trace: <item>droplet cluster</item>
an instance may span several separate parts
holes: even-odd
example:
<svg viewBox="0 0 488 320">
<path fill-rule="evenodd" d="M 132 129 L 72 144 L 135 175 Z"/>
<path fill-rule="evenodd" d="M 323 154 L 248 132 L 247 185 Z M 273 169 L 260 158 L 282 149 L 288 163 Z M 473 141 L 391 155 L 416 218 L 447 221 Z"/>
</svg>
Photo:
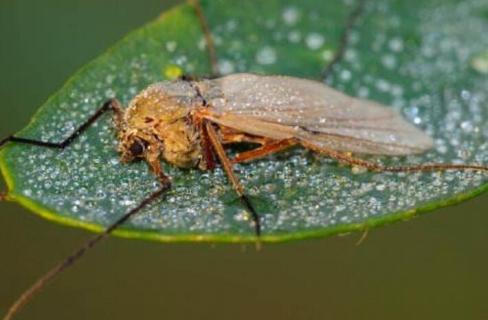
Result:
<svg viewBox="0 0 488 320">
<path fill-rule="evenodd" d="M 370 2 L 353 32 L 344 57 L 327 80 L 328 84 L 352 95 L 375 100 L 394 108 L 435 139 L 434 150 L 419 156 L 397 157 L 371 157 L 367 159 L 390 165 L 418 164 L 431 162 L 488 164 L 488 80 L 486 73 L 488 38 L 483 36 L 488 28 L 488 21 L 475 13 L 487 9 L 485 0 L 472 0 L 450 3 L 403 12 L 391 1 Z M 372 173 L 340 165 L 336 162 L 302 149 L 295 149 L 249 164 L 236 166 L 236 171 L 263 219 L 263 233 L 281 235 L 327 229 L 340 229 L 345 225 L 362 224 L 373 219 L 388 221 L 394 213 L 404 212 L 473 191 L 488 182 L 486 174 L 464 171 L 425 173 Z M 62 151 L 16 146 L 5 150 L 6 167 L 13 168 L 14 191 L 69 219 L 92 224 L 108 225 L 159 186 L 144 163 L 123 164 L 119 161 L 115 131 L 109 116 L 105 116 L 68 148 Z M 221 56 L 220 69 L 223 73 L 249 71 L 270 73 L 317 74 L 317 66 L 323 66 L 333 56 L 340 30 L 337 25 L 343 22 L 352 6 L 327 1 L 330 11 L 320 15 L 314 10 L 298 3 L 285 5 L 273 15 L 263 10 L 251 21 L 243 21 L 250 16 L 223 17 L 211 12 L 215 27 L 216 44 Z M 149 41 L 137 40 L 138 50 L 147 53 L 134 55 L 132 45 L 124 44 L 111 56 L 97 61 L 51 100 L 23 135 L 48 141 L 59 141 L 66 137 L 108 98 L 116 97 L 125 105 L 148 84 L 162 80 L 168 64 L 179 66 L 187 72 L 198 71 L 207 61 L 201 56 L 205 46 L 197 35 L 193 44 L 179 39 L 176 34 L 164 33 L 155 26 L 144 31 L 151 35 Z M 253 233 L 252 221 L 240 205 L 222 170 L 211 172 L 178 169 L 165 165 L 165 171 L 172 177 L 174 187 L 167 196 L 128 222 L 125 228 L 168 235 L 191 235 L 220 234 L 248 235 Z M 250 30 L 245 23 L 258 25 Z M 288 52 L 297 57 L 294 61 Z"/>
</svg>

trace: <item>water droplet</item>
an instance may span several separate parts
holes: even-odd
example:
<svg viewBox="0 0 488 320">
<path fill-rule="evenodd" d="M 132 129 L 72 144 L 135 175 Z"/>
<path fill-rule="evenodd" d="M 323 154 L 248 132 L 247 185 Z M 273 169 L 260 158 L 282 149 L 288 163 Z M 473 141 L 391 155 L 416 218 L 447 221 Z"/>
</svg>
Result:
<svg viewBox="0 0 488 320">
<path fill-rule="evenodd" d="M 397 38 L 393 38 L 389 41 L 388 45 L 390 49 L 391 50 L 395 52 L 400 52 L 402 51 L 404 47 L 403 41 L 401 38 L 395 37 Z"/>
<path fill-rule="evenodd" d="M 282 18 L 285 23 L 286 24 L 291 26 L 292 25 L 296 24 L 298 20 L 300 15 L 298 9 L 294 7 L 287 7 L 283 10 L 282 14 Z"/>
<path fill-rule="evenodd" d="M 327 49 L 322 51 L 322 59 L 327 62 L 331 61 L 334 55 L 334 52 L 331 50 L 330 50 Z"/>
<path fill-rule="evenodd" d="M 267 65 L 275 63 L 277 59 L 277 55 L 275 49 L 269 46 L 265 46 L 260 49 L 256 54 L 256 62 L 263 65 Z"/>
<path fill-rule="evenodd" d="M 363 86 L 359 88 L 357 94 L 360 97 L 365 98 L 369 96 L 369 89 L 366 87 Z"/>
<path fill-rule="evenodd" d="M 295 30 L 288 32 L 288 40 L 292 43 L 297 43 L 301 41 L 302 37 L 300 31 Z"/>
<path fill-rule="evenodd" d="M 386 54 L 388 55 L 384 55 L 381 57 L 381 61 L 384 66 L 389 69 L 394 69 L 396 66 L 396 60 L 395 56 L 391 55 L 392 54 Z"/>
<path fill-rule="evenodd" d="M 237 20 L 233 19 L 229 20 L 228 20 L 225 26 L 226 26 L 226 31 L 229 32 L 233 32 L 237 29 L 238 25 L 238 24 Z"/>
<path fill-rule="evenodd" d="M 340 74 L 340 76 L 341 80 L 345 81 L 349 81 L 351 79 L 352 75 L 350 71 L 348 70 L 342 70 Z"/>
<path fill-rule="evenodd" d="M 355 174 L 361 174 L 367 172 L 367 168 L 358 166 L 353 166 L 351 169 L 352 173 Z"/>
<path fill-rule="evenodd" d="M 218 69 L 219 67 L 219 72 L 224 75 L 233 73 L 235 71 L 235 67 L 233 63 L 229 60 L 220 60 L 219 62 Z"/>
<path fill-rule="evenodd" d="M 248 212 L 244 210 L 241 210 L 239 213 L 234 215 L 234 219 L 237 221 L 243 222 L 244 221 L 248 221 L 250 220 L 250 216 Z"/>
<path fill-rule="evenodd" d="M 311 33 L 306 36 L 305 42 L 308 48 L 313 49 L 311 50 L 316 50 L 322 47 L 325 41 L 325 39 L 321 34 L 317 33 Z"/>
<path fill-rule="evenodd" d="M 385 92 L 389 91 L 390 87 L 390 83 L 383 79 L 378 79 L 376 83 L 376 88 L 381 91 Z"/>
<path fill-rule="evenodd" d="M 473 131 L 474 127 L 472 123 L 469 121 L 463 121 L 460 126 L 462 130 L 466 133 L 474 132 Z"/>
<path fill-rule="evenodd" d="M 166 45 L 166 49 L 170 52 L 174 52 L 175 51 L 177 47 L 177 43 L 174 41 L 167 41 L 165 47 Z"/>
<path fill-rule="evenodd" d="M 110 88 L 105 91 L 105 96 L 107 99 L 111 99 L 116 97 L 116 94 L 114 90 Z"/>
<path fill-rule="evenodd" d="M 136 202 L 134 200 L 126 198 L 125 198 L 123 199 L 119 202 L 119 203 L 124 206 L 131 206 L 135 204 Z"/>
</svg>

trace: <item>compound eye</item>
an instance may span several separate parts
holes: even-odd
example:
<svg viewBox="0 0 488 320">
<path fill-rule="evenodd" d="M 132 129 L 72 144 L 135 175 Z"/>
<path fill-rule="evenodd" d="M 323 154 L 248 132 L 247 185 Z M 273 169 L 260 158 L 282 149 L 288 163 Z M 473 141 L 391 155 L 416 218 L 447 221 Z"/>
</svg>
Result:
<svg viewBox="0 0 488 320">
<path fill-rule="evenodd" d="M 142 155 L 144 151 L 145 148 L 143 143 L 141 141 L 137 140 L 135 140 L 130 147 L 129 150 L 131 153 L 133 157 L 138 157 Z"/>
</svg>

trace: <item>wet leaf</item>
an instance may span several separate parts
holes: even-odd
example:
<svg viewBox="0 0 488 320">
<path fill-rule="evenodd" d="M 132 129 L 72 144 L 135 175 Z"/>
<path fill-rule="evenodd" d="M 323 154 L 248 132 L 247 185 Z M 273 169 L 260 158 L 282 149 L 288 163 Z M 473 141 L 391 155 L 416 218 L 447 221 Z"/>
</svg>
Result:
<svg viewBox="0 0 488 320">
<path fill-rule="evenodd" d="M 488 99 L 487 94 L 488 78 L 486 74 L 488 38 L 483 36 L 488 28 L 488 18 L 480 13 L 488 11 L 488 2 L 479 0 L 453 1 L 422 0 L 411 4 L 402 0 L 367 2 L 348 38 L 348 44 L 343 56 L 327 74 L 327 83 L 352 95 L 369 98 L 391 106 L 435 138 L 435 149 L 421 156 L 368 158 L 390 165 L 399 165 L 432 162 L 488 164 Z M 393 174 L 359 172 L 304 150 L 298 149 L 236 168 L 263 219 L 263 241 L 276 241 L 328 235 L 367 228 L 411 217 L 418 213 L 461 201 L 487 190 L 488 178 L 483 174 L 472 172 Z M 144 163 L 123 164 L 119 161 L 113 127 L 107 115 L 63 152 L 30 146 L 10 145 L 0 153 L 1 169 L 9 185 L 10 197 L 47 219 L 98 231 L 137 204 L 158 185 Z M 103 55 L 80 70 L 39 109 L 29 126 L 20 132 L 19 136 L 52 141 L 62 141 L 107 99 L 115 96 L 125 104 L 140 90 L 151 83 L 183 74 L 208 75 L 210 71 L 202 33 L 193 10 L 187 5 L 182 5 L 162 15 L 159 19 L 132 33 Z M 222 73 L 251 72 L 270 74 L 283 74 L 320 79 L 323 70 L 340 48 L 342 35 L 358 3 L 351 1 L 276 1 L 253 1 L 204 1 L 203 7 L 215 37 Z M 174 188 L 167 197 L 134 218 L 115 233 L 121 236 L 168 241 L 254 241 L 254 235 L 250 219 L 237 200 L 222 171 L 206 172 L 179 169 L 166 166 L 165 170 L 173 177 Z"/>
</svg>

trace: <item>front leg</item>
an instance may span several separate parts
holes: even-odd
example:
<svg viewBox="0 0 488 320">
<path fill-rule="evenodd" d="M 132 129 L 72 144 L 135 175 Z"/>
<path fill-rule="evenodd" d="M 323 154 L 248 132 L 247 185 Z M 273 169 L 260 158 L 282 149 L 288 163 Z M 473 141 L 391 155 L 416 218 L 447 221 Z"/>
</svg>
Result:
<svg viewBox="0 0 488 320">
<path fill-rule="evenodd" d="M 155 175 L 163 187 L 171 187 L 171 179 L 164 172 L 161 166 L 160 156 L 158 152 L 157 154 L 151 154 L 146 157 L 146 160 L 151 170 Z"/>
<path fill-rule="evenodd" d="M 109 111 L 114 112 L 114 122 L 119 132 L 122 128 L 123 114 L 122 110 L 121 105 L 116 99 L 111 99 L 104 103 L 86 122 L 81 125 L 68 137 L 64 140 L 60 142 L 49 142 L 43 141 L 27 138 L 18 137 L 14 135 L 11 135 L 0 141 L 0 148 L 10 142 L 33 145 L 35 146 L 51 148 L 64 149 L 70 145 L 84 132 L 104 114 Z"/>
<path fill-rule="evenodd" d="M 41 147 L 57 149 L 63 150 L 69 146 L 84 132 L 102 116 L 109 111 L 114 112 L 114 121 L 117 131 L 123 130 L 123 112 L 120 104 L 115 98 L 107 101 L 91 116 L 70 135 L 64 140 L 60 142 L 52 142 L 20 137 L 13 135 L 7 137 L 0 141 L 0 149 L 8 143 L 15 143 L 31 145 Z M 7 199 L 8 194 L 0 191 L 0 201 L 3 201 Z"/>
</svg>

